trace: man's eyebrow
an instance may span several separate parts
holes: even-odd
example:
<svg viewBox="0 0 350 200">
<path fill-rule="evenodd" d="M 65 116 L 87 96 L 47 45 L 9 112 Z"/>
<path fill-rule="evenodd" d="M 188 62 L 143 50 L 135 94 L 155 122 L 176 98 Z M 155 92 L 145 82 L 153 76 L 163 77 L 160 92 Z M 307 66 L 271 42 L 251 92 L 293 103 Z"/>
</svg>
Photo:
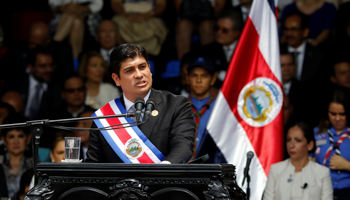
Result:
<svg viewBox="0 0 350 200">
<path fill-rule="evenodd" d="M 143 62 L 139 64 L 139 66 L 142 65 L 148 64 L 146 63 L 148 62 Z"/>
<path fill-rule="evenodd" d="M 125 71 L 126 71 L 135 67 L 131 66 L 127 66 L 129 67 L 126 67 L 122 70 Z"/>
</svg>

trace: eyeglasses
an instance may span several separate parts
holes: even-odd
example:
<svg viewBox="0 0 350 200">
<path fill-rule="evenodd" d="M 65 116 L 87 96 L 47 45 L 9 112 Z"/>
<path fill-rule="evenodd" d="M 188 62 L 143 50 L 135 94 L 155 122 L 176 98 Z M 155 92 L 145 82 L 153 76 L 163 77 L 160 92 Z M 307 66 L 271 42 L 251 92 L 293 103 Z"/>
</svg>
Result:
<svg viewBox="0 0 350 200">
<path fill-rule="evenodd" d="M 77 91 L 78 92 L 84 92 L 85 91 L 85 87 L 80 87 L 78 88 L 73 88 L 65 89 L 65 92 L 69 93 L 73 93 Z"/>
<path fill-rule="evenodd" d="M 216 25 L 214 28 L 215 32 L 219 31 L 220 30 L 221 30 L 223 34 L 227 34 L 231 31 L 233 30 L 231 29 L 229 29 L 222 27 Z"/>
<path fill-rule="evenodd" d="M 56 68 L 56 65 L 53 63 L 49 63 L 51 64 L 38 64 L 35 66 L 42 68 L 49 67 Z"/>
</svg>

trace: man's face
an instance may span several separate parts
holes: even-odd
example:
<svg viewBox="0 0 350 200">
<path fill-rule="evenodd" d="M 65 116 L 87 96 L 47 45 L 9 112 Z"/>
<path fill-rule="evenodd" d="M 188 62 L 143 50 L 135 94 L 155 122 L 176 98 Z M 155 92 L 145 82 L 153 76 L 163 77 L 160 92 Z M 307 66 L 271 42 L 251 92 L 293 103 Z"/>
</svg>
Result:
<svg viewBox="0 0 350 200">
<path fill-rule="evenodd" d="M 331 81 L 336 84 L 340 86 L 341 86 L 345 87 L 350 88 L 350 63 L 346 62 L 340 62 L 342 63 L 338 63 L 334 66 L 335 74 L 334 76 L 331 76 Z"/>
<path fill-rule="evenodd" d="M 121 87 L 126 98 L 131 101 L 134 102 L 137 97 L 141 97 L 144 98 L 147 94 L 151 88 L 152 84 L 152 75 L 149 64 L 147 62 L 143 57 L 138 56 L 134 58 L 129 58 L 125 60 L 125 61 L 121 63 L 120 72 L 120 77 L 115 73 L 112 74 L 112 78 L 115 82 L 117 86 L 121 86 Z"/>
<path fill-rule="evenodd" d="M 86 89 L 85 89 L 83 81 L 79 78 L 75 77 L 69 79 L 65 82 L 64 89 L 61 94 L 63 100 L 64 99 L 65 100 L 68 106 L 81 107 L 84 105 L 86 94 Z"/>
<path fill-rule="evenodd" d="M 283 55 L 280 55 L 281 69 L 282 75 L 282 79 L 283 83 L 288 83 L 293 77 L 295 73 L 295 64 L 293 58 L 291 54 L 287 54 Z"/>
<path fill-rule="evenodd" d="M 213 84 L 214 84 L 215 80 L 214 76 L 206 69 L 202 67 L 196 67 L 192 69 L 191 69 L 189 73 L 188 74 L 188 81 L 190 88 L 191 93 L 195 98 L 202 99 L 207 97 L 210 93 L 210 89 Z"/>
<path fill-rule="evenodd" d="M 238 39 L 241 32 L 242 31 L 234 30 L 233 27 L 233 23 L 232 19 L 228 18 L 223 18 L 218 20 L 215 29 L 215 36 L 216 42 L 217 42 L 222 45 L 227 46 L 231 45 L 234 41 Z"/>
<path fill-rule="evenodd" d="M 30 71 L 34 78 L 40 82 L 48 82 L 50 81 L 54 70 L 53 59 L 51 55 L 41 54 L 43 53 L 38 53 L 36 56 L 35 64 L 34 66 L 30 65 L 29 66 Z"/>
<path fill-rule="evenodd" d="M 284 29 L 283 33 L 286 38 L 287 44 L 295 48 L 299 47 L 304 41 L 304 39 L 308 36 L 309 30 L 310 29 L 302 29 L 301 26 L 301 19 L 300 17 L 296 15 L 291 15 L 293 16 L 290 16 L 285 20 Z"/>
<path fill-rule="evenodd" d="M 109 50 L 116 46 L 117 42 L 117 38 L 118 34 L 116 27 L 111 21 L 102 21 L 99 26 L 98 33 L 96 34 L 96 38 L 100 43 L 101 47 L 104 49 Z"/>
<path fill-rule="evenodd" d="M 81 138 L 81 142 L 82 146 L 87 146 L 88 144 L 90 131 L 74 131 L 74 135 L 75 137 L 79 137 Z M 76 127 L 81 128 L 91 128 L 91 127 L 93 120 L 82 120 L 77 122 Z M 80 115 L 82 116 L 79 117 L 91 117 L 91 115 L 95 112 L 87 111 Z"/>
</svg>

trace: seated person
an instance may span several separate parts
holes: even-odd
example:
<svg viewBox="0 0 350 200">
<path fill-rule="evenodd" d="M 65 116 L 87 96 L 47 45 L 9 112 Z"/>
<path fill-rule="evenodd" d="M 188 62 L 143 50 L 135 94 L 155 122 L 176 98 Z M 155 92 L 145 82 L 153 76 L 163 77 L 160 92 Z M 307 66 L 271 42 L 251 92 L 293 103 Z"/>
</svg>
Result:
<svg viewBox="0 0 350 200">
<path fill-rule="evenodd" d="M 111 99 L 119 97 L 120 93 L 118 89 L 110 83 L 106 82 L 108 72 L 108 68 L 107 64 L 103 58 L 100 53 L 92 51 L 93 52 L 88 52 L 84 54 L 79 67 L 79 76 L 84 79 L 86 87 L 86 93 L 85 104 L 90 106 L 95 109 L 97 109 L 102 106 L 109 102 Z"/>
<path fill-rule="evenodd" d="M 178 21 L 176 25 L 176 44 L 178 59 L 181 60 L 184 54 L 188 53 L 191 49 L 192 37 L 193 32 L 196 30 L 198 31 L 200 39 L 200 44 L 203 46 L 209 44 L 214 41 L 214 23 L 215 25 L 214 17 L 218 15 L 224 8 L 226 0 L 215 0 L 213 6 L 209 0 L 199 1 L 174 0 L 175 6 L 178 16 Z M 200 2 L 200 6 L 197 6 Z M 196 3 L 197 5 L 192 5 Z"/>
<path fill-rule="evenodd" d="M 14 197 L 19 189 L 20 179 L 23 173 L 27 170 L 33 168 L 33 159 L 25 156 L 25 152 L 27 144 L 30 139 L 29 135 L 30 131 L 29 127 L 18 127 L 16 128 L 12 128 L 2 129 L 1 132 L 3 136 L 4 140 L 4 144 L 7 149 L 6 155 L 0 155 L 0 162 L 3 166 L 5 174 L 8 190 L 9 197 Z M 18 114 L 12 114 L 4 119 L 3 124 L 21 123 L 29 120 L 23 116 Z"/>
<path fill-rule="evenodd" d="M 349 104 L 350 98 L 349 89 L 345 88 L 336 88 L 331 96 L 327 106 L 325 107 L 327 110 L 326 115 L 315 130 L 316 148 L 317 146 L 316 153 L 314 156 L 317 162 L 329 168 L 334 190 L 334 199 L 342 200 L 343 199 L 348 199 L 350 194 L 350 140 L 349 140 L 350 108 Z"/>
<path fill-rule="evenodd" d="M 80 0 L 76 1 L 64 0 L 49 0 L 49 4 L 52 9 L 55 13 L 55 15 L 50 25 L 54 33 L 53 40 L 60 42 L 67 38 L 72 48 L 74 66 L 76 70 L 78 66 L 78 55 L 82 52 L 85 28 L 85 24 L 88 24 L 88 29 L 91 35 L 95 35 L 97 27 L 99 21 L 99 17 L 98 12 L 102 9 L 103 1 L 97 0 Z M 87 20 L 87 23 L 84 21 Z"/>
<path fill-rule="evenodd" d="M 80 131 L 76 130 L 75 132 L 74 130 L 74 137 L 80 137 L 81 139 L 81 149 L 80 153 L 83 154 L 79 157 L 82 158 L 85 162 L 86 157 L 86 153 L 89 145 L 89 137 L 90 131 L 84 130 Z M 78 121 L 76 125 L 77 128 L 90 128 L 92 124 L 93 121 L 91 120 L 80 120 L 82 121 Z M 89 110 L 91 111 L 86 111 L 82 113 L 79 117 L 91 117 L 92 114 L 94 114 L 94 111 Z"/>
<path fill-rule="evenodd" d="M 168 32 L 163 22 L 159 17 L 164 11 L 168 1 L 160 0 L 111 0 L 111 4 L 112 8 L 116 15 L 116 16 L 111 19 L 115 21 L 119 28 L 122 40 L 126 42 L 143 46 L 147 50 L 150 55 L 156 56 L 160 53 L 161 47 L 166 38 Z"/>
</svg>

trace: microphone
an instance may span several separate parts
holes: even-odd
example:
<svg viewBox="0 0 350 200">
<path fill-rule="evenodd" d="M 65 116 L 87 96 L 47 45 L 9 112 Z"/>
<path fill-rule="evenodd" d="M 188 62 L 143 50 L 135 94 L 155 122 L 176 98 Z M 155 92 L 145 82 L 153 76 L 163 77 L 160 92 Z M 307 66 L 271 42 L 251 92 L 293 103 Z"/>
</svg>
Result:
<svg viewBox="0 0 350 200">
<path fill-rule="evenodd" d="M 300 188 L 304 189 L 307 188 L 308 184 L 307 183 L 303 183 L 305 184 Z"/>
<path fill-rule="evenodd" d="M 136 119 L 136 123 L 138 123 L 140 119 L 142 111 L 142 110 L 145 106 L 145 102 L 143 98 L 141 97 L 137 97 L 134 103 L 136 111 L 135 114 Z"/>
<path fill-rule="evenodd" d="M 244 170 L 244 176 L 242 184 L 242 188 L 243 187 L 245 179 L 247 178 L 245 177 L 248 177 L 249 168 L 251 161 L 254 156 L 254 153 L 252 151 L 248 151 L 250 152 L 247 152 L 247 157 L 246 166 Z"/>
<path fill-rule="evenodd" d="M 156 105 L 156 100 L 153 98 L 149 98 L 146 103 L 145 118 L 144 122 L 145 121 L 147 121 L 151 114 L 151 113 L 154 109 Z"/>
</svg>

